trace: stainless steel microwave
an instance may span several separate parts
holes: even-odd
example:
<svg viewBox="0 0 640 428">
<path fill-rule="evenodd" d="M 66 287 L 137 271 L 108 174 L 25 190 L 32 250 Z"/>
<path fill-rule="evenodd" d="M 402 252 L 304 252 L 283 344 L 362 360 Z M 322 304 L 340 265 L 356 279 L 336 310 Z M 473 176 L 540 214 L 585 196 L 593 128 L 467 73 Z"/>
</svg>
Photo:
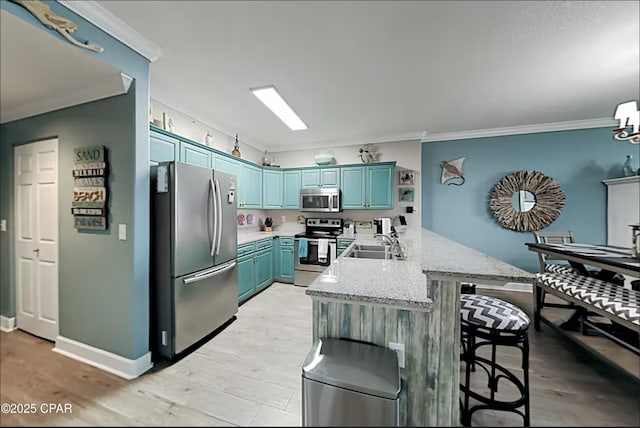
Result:
<svg viewBox="0 0 640 428">
<path fill-rule="evenodd" d="M 336 188 L 308 188 L 300 190 L 300 207 L 301 211 L 320 212 L 341 212 L 340 189 Z"/>
</svg>

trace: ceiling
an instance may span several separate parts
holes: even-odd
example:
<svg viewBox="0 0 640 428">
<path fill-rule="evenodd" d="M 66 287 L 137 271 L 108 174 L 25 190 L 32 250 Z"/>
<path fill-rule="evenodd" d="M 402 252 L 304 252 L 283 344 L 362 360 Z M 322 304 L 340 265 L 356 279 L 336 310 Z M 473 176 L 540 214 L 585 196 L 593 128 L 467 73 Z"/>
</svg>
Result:
<svg viewBox="0 0 640 428">
<path fill-rule="evenodd" d="M 421 138 L 426 130 L 428 136 L 546 123 L 611 118 L 617 103 L 638 98 L 640 77 L 639 2 L 611 1 L 601 2 L 501 1 L 407 1 L 301 1 L 297 2 L 191 1 L 98 1 L 102 6 L 161 48 L 165 54 L 151 65 L 151 96 L 229 135 L 239 134 L 242 141 L 271 151 Z M 274 84 L 310 129 L 292 132 L 254 97 L 248 88 Z"/>
<path fill-rule="evenodd" d="M 0 123 L 6 122 L 124 93 L 129 89 L 130 80 L 119 71 L 88 55 L 81 50 L 53 36 L 47 32 L 39 30 L 27 22 L 4 10 L 0 10 Z"/>
<path fill-rule="evenodd" d="M 617 103 L 639 97 L 639 2 L 472 1 L 468 2 L 302 1 L 298 2 L 146 1 L 99 1 L 101 5 L 162 48 L 164 56 L 151 65 L 151 96 L 233 136 L 237 131 L 243 141 L 273 150 L 413 139 L 428 135 L 566 121 L 611 118 Z M 310 128 L 292 132 L 254 97 L 248 88 L 273 84 Z"/>
</svg>

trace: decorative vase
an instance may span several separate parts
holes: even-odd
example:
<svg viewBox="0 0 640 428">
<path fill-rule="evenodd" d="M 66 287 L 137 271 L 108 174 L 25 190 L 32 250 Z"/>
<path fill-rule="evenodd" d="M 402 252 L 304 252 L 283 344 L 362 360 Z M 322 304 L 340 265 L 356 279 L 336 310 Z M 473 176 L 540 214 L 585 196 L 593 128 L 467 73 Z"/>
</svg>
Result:
<svg viewBox="0 0 640 428">
<path fill-rule="evenodd" d="M 205 142 L 207 146 L 213 146 L 213 137 L 208 131 L 205 137 Z"/>
<path fill-rule="evenodd" d="M 269 166 L 270 164 L 269 156 L 268 155 L 266 149 L 262 158 L 262 165 L 265 166 Z"/>
<path fill-rule="evenodd" d="M 627 177 L 632 176 L 633 176 L 636 170 L 636 169 L 633 164 L 633 160 L 632 155 L 627 155 L 625 161 L 623 165 L 623 176 Z"/>
<path fill-rule="evenodd" d="M 235 138 L 235 142 L 234 147 L 231 153 L 233 155 L 237 157 L 241 157 L 241 154 L 239 148 L 238 138 L 238 134 L 236 134 Z"/>
</svg>

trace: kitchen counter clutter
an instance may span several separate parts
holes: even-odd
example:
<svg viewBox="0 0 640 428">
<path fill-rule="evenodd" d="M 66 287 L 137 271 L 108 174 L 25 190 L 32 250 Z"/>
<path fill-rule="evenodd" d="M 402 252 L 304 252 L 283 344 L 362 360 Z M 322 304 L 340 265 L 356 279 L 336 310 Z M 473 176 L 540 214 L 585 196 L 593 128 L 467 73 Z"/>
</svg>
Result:
<svg viewBox="0 0 640 428">
<path fill-rule="evenodd" d="M 278 230 L 270 232 L 252 232 L 238 233 L 237 238 L 239 245 L 264 239 L 278 237 L 293 237 L 298 232 L 292 231 L 276 231 Z"/>
<path fill-rule="evenodd" d="M 402 349 L 401 366 L 402 388 L 400 396 L 400 426 L 459 426 L 460 300 L 460 282 L 503 284 L 510 282 L 532 283 L 534 275 L 423 228 L 418 230 L 409 230 L 399 238 L 407 256 L 402 260 L 354 258 L 346 256 L 355 244 L 381 244 L 370 234 L 357 234 L 354 243 L 307 288 L 306 292 L 313 300 L 313 340 L 320 338 L 342 338 L 363 341 L 387 348 Z"/>
</svg>

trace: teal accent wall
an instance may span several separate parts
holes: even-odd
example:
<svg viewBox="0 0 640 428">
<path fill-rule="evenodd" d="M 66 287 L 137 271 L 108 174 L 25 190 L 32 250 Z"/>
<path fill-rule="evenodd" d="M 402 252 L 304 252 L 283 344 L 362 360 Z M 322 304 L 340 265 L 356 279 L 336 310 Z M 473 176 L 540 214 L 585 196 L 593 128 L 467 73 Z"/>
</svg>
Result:
<svg viewBox="0 0 640 428">
<path fill-rule="evenodd" d="M 422 226 L 530 272 L 538 272 L 537 255 L 526 249 L 525 243 L 534 240 L 531 232 L 520 233 L 503 228 L 494 218 L 489 208 L 489 196 L 495 183 L 505 175 L 518 170 L 538 170 L 559 182 L 566 196 L 565 207 L 560 217 L 545 230 L 572 230 L 580 243 L 606 243 L 606 188 L 602 180 L 621 177 L 623 163 L 627 154 L 632 154 L 636 162 L 640 155 L 638 146 L 612 139 L 612 128 L 589 129 L 446 141 L 422 144 Z M 441 184 L 441 161 L 455 159 L 466 156 L 462 169 L 467 180 L 463 186 Z"/>
<path fill-rule="evenodd" d="M 133 77 L 134 81 L 128 94 L 71 107 L 0 125 L 0 218 L 8 219 L 8 233 L 0 233 L 0 314 L 10 317 L 15 315 L 14 263 L 13 246 L 13 146 L 56 136 L 59 141 L 59 258 L 60 262 L 59 281 L 60 335 L 131 359 L 139 358 L 149 351 L 149 133 L 148 125 L 149 61 L 57 2 L 47 2 L 53 11 L 72 20 L 79 27 L 75 35 L 79 40 L 90 40 L 105 48 L 103 53 L 85 52 Z M 70 212 L 73 182 L 71 175 L 73 148 L 103 144 L 109 149 L 110 171 L 110 207 L 109 230 L 105 232 L 79 232 L 73 228 Z M 21 6 L 1 0 L 0 7 L 34 25 L 34 31 L 46 31 L 63 40 L 58 34 L 45 28 Z M 117 228 L 118 223 L 127 223 L 128 241 L 118 241 Z"/>
</svg>

